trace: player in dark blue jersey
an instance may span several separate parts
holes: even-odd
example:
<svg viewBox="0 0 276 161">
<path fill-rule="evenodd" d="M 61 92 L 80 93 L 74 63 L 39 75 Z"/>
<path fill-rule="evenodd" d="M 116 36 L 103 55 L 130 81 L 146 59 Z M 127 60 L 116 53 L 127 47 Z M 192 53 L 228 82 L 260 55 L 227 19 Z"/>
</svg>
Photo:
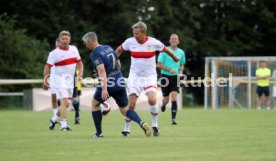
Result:
<svg viewBox="0 0 276 161">
<path fill-rule="evenodd" d="M 92 136 L 96 138 L 103 136 L 101 124 L 102 124 L 102 114 L 100 110 L 100 104 L 107 100 L 109 97 L 113 97 L 118 105 L 120 110 L 123 115 L 138 123 L 144 131 L 147 137 L 151 136 L 151 131 L 149 127 L 139 116 L 135 111 L 128 108 L 128 102 L 124 79 L 121 71 L 118 58 L 114 50 L 110 46 L 104 45 L 99 45 L 97 36 L 95 32 L 89 32 L 84 35 L 82 39 L 88 49 L 92 50 L 90 55 L 92 62 L 94 68 L 95 66 L 100 82 L 96 88 L 92 102 L 92 115 L 95 127 L 97 132 Z"/>
</svg>

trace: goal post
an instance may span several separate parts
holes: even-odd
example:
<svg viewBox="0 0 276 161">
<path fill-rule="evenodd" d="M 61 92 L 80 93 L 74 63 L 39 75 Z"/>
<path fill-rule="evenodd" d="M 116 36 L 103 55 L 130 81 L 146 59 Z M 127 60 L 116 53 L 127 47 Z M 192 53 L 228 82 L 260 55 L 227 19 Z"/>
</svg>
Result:
<svg viewBox="0 0 276 161">
<path fill-rule="evenodd" d="M 225 107 L 234 108 L 255 108 L 256 101 L 257 97 L 256 92 L 256 80 L 255 71 L 258 67 L 260 61 L 267 61 L 267 67 L 273 72 L 276 68 L 276 57 L 272 56 L 266 57 L 205 57 L 205 78 L 210 78 L 211 86 L 204 86 L 204 109 L 212 108 L 213 109 Z M 219 82 L 220 78 L 225 78 L 226 82 L 223 83 L 223 87 Z M 276 82 L 275 81 L 270 81 L 271 85 Z"/>
</svg>

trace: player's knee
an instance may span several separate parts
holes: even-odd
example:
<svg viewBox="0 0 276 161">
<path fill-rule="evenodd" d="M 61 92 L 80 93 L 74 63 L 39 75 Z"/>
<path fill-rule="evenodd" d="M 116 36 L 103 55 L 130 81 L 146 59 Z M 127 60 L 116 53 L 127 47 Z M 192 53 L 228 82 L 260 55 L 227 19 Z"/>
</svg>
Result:
<svg viewBox="0 0 276 161">
<path fill-rule="evenodd" d="M 136 106 L 136 103 L 129 103 L 129 109 L 130 109 L 134 110 Z"/>
<path fill-rule="evenodd" d="M 156 105 L 156 99 L 152 98 L 148 100 L 148 102 L 151 106 Z"/>
<path fill-rule="evenodd" d="M 76 98 L 73 98 L 72 103 L 74 104 L 76 104 L 80 101 Z"/>
</svg>

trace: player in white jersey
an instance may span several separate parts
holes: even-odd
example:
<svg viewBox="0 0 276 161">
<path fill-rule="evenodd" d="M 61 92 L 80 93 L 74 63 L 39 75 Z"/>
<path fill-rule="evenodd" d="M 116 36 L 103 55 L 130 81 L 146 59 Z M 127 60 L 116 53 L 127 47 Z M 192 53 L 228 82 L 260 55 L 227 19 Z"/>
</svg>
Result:
<svg viewBox="0 0 276 161">
<path fill-rule="evenodd" d="M 158 127 L 158 121 L 157 123 L 158 115 L 158 107 L 156 97 L 157 80 L 156 63 L 156 52 L 161 51 L 165 52 L 172 57 L 175 61 L 179 60 L 172 52 L 165 47 L 165 45 L 158 40 L 154 38 L 150 37 L 146 35 L 147 28 L 146 24 L 142 22 L 139 22 L 132 26 L 133 32 L 134 37 L 129 38 L 124 42 L 116 49 L 116 53 L 119 55 L 124 51 L 130 51 L 131 55 L 131 64 L 129 76 L 128 80 L 129 102 L 129 108 L 134 109 L 136 105 L 137 100 L 142 91 L 144 90 L 148 98 L 148 102 L 151 107 L 150 112 L 152 116 L 152 127 L 154 136 L 159 136 L 160 134 Z M 130 132 L 130 119 L 126 117 L 125 128 L 123 132 L 122 131 L 123 136 L 128 136 Z"/>
<path fill-rule="evenodd" d="M 71 129 L 67 124 L 67 113 L 66 111 L 69 105 L 69 99 L 71 99 L 74 85 L 74 81 L 75 77 L 74 76 L 76 68 L 79 70 L 78 78 L 81 78 L 83 73 L 83 65 L 78 50 L 75 46 L 69 45 L 71 40 L 71 36 L 69 32 L 67 31 L 62 31 L 59 35 L 59 43 L 60 41 L 59 47 L 50 52 L 50 53 L 48 57 L 47 63 L 44 68 L 44 78 L 47 78 L 49 74 L 51 66 L 55 66 L 55 74 L 56 93 L 57 97 L 61 99 L 61 107 L 60 107 L 58 112 L 60 116 L 61 130 L 64 131 L 70 131 Z M 44 79 L 44 88 L 48 88 L 49 86 L 47 79 Z M 54 127 L 57 120 L 50 119 L 50 123 L 51 121 Z"/>
</svg>

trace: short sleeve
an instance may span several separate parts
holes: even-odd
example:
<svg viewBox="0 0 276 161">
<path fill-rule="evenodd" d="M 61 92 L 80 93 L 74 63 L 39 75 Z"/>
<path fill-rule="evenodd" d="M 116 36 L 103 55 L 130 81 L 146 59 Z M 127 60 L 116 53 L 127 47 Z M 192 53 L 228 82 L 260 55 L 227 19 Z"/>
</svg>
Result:
<svg viewBox="0 0 276 161">
<path fill-rule="evenodd" d="M 48 65 L 52 66 L 56 63 L 55 60 L 55 56 L 53 52 L 50 52 L 48 57 L 47 62 Z"/>
<path fill-rule="evenodd" d="M 130 49 L 130 41 L 132 40 L 128 39 L 124 41 L 121 45 L 122 50 L 125 51 L 129 51 Z"/>
<path fill-rule="evenodd" d="M 164 51 L 165 49 L 165 45 L 163 43 L 156 39 L 154 39 L 154 46 L 153 44 L 154 50 L 159 51 Z"/>
</svg>

